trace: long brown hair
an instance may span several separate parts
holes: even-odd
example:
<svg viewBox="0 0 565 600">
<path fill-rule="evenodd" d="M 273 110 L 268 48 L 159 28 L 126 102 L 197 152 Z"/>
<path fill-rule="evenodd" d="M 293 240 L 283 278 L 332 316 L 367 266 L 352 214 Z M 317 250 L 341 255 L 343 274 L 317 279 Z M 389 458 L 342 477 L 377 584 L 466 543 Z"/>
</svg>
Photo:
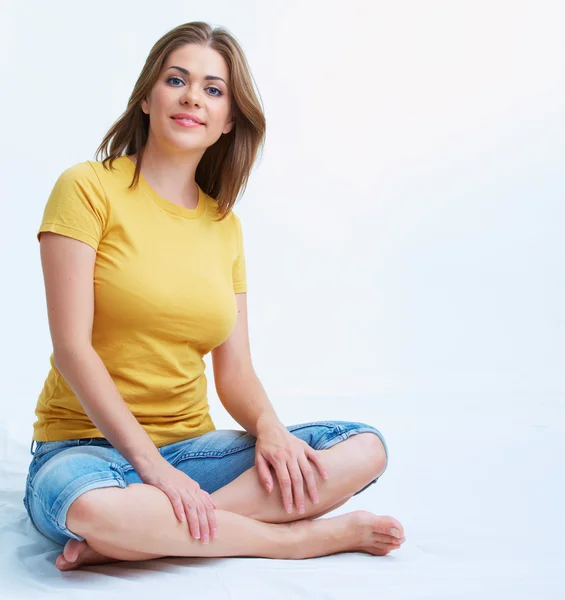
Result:
<svg viewBox="0 0 565 600">
<path fill-rule="evenodd" d="M 217 201 L 221 221 L 227 216 L 236 202 L 239 193 L 245 191 L 250 173 L 259 151 L 263 151 L 266 129 L 266 121 L 259 95 L 253 86 L 254 80 L 242 48 L 234 36 L 227 29 L 220 27 L 213 28 L 205 22 L 195 21 L 178 26 L 161 37 L 153 46 L 131 94 L 126 110 L 108 131 L 96 152 L 96 161 L 102 156 L 105 169 L 108 162 L 111 169 L 114 161 L 124 153 L 128 155 L 137 153 L 134 177 L 129 187 L 134 188 L 138 185 L 145 144 L 149 134 L 149 117 L 141 110 L 141 102 L 149 93 L 155 84 L 162 68 L 170 53 L 180 46 L 192 43 L 215 49 L 224 59 L 230 72 L 231 88 L 231 110 L 235 122 L 230 132 L 221 136 L 213 145 L 206 149 L 196 169 L 196 181 L 203 191 Z"/>
</svg>

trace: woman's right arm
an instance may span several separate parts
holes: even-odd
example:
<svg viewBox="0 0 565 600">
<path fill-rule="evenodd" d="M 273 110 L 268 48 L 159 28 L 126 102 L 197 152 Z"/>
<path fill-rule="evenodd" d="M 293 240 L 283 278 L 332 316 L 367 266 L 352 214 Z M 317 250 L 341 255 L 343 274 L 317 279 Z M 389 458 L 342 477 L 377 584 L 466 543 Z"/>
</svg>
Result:
<svg viewBox="0 0 565 600">
<path fill-rule="evenodd" d="M 207 516 L 211 527 L 216 527 L 212 499 L 196 482 L 170 464 L 163 458 L 147 433 L 139 423 L 121 396 L 106 367 L 92 345 L 92 330 L 94 314 L 94 300 L 93 279 L 96 251 L 89 245 L 69 237 L 50 232 L 42 232 L 40 238 L 40 249 L 46 296 L 49 327 L 53 345 L 53 355 L 55 365 L 79 400 L 88 417 L 104 436 L 131 464 L 144 482 L 154 485 L 166 493 L 173 505 L 177 518 L 183 521 L 186 514 L 193 535 L 197 537 L 200 529 L 205 533 L 208 528 L 205 522 Z"/>
</svg>

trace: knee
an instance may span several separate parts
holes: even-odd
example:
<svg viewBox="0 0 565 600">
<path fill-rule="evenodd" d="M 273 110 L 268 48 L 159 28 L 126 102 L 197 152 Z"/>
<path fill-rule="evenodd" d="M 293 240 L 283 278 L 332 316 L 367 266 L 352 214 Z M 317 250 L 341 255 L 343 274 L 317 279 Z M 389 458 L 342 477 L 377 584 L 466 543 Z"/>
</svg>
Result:
<svg viewBox="0 0 565 600">
<path fill-rule="evenodd" d="M 385 448 L 380 438 L 376 434 L 370 433 L 362 433 L 357 436 L 364 439 L 363 440 L 361 452 L 362 452 L 362 459 L 365 464 L 369 463 L 372 467 L 372 474 L 375 478 L 380 476 L 385 471 L 387 464 L 387 460 Z"/>
<path fill-rule="evenodd" d="M 106 517 L 112 512 L 108 510 L 107 501 L 109 493 L 115 493 L 120 488 L 98 488 L 84 493 L 72 502 L 68 510 L 67 515 L 67 526 L 69 530 L 80 535 L 86 532 L 93 527 L 99 529 L 105 523 L 104 514 Z"/>
</svg>

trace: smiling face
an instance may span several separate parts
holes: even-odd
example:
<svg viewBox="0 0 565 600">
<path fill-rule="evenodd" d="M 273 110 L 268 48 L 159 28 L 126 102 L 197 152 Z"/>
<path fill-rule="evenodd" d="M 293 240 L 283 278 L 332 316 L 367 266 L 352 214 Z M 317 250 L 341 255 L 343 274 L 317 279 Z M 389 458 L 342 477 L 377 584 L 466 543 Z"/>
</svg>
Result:
<svg viewBox="0 0 565 600">
<path fill-rule="evenodd" d="M 213 49 L 194 44 L 186 44 L 170 53 L 151 92 L 140 104 L 144 113 L 149 115 L 150 125 L 150 133 L 163 145 L 175 147 L 179 150 L 205 149 L 214 144 L 222 135 L 230 132 L 233 126 L 231 111 L 231 85 L 227 64 L 221 55 Z M 180 113 L 191 114 L 202 121 L 203 125 L 193 126 L 172 117 Z"/>
</svg>

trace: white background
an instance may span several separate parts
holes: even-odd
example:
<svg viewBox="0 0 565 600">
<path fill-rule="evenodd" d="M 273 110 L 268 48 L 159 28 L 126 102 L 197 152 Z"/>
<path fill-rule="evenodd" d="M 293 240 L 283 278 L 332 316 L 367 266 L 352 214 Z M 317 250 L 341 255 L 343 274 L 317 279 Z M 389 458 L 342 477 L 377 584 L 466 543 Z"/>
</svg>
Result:
<svg viewBox="0 0 565 600">
<path fill-rule="evenodd" d="M 0 439 L 1 478 L 6 489 L 23 490 L 36 401 L 48 371 L 51 348 L 37 234 L 46 200 L 59 173 L 75 163 L 90 160 L 107 130 L 122 112 L 151 46 L 167 31 L 184 22 L 200 20 L 226 27 L 238 38 L 248 58 L 268 118 L 265 150 L 235 211 L 242 220 L 247 261 L 251 348 L 255 368 L 281 419 L 287 424 L 337 418 L 369 422 L 385 433 L 392 455 L 377 507 L 355 497 L 356 506 L 391 513 L 405 524 L 407 537 L 434 533 L 443 544 L 462 522 L 473 522 L 473 532 L 505 529 L 504 543 L 525 561 L 528 552 L 548 550 L 565 527 L 558 505 L 563 494 L 564 371 L 565 355 L 564 278 L 565 172 L 565 3 L 558 1 L 292 1 L 247 2 L 230 2 L 3 2 L 0 22 L 2 139 L 1 150 L 3 230 L 0 239 L 1 305 L 0 404 L 4 434 Z M 216 398 L 210 356 L 206 357 L 212 415 L 218 428 L 237 427 Z M 522 549 L 522 522 L 542 512 L 549 520 L 530 529 Z M 455 475 L 467 486 L 456 501 L 450 482 Z M 527 488 L 534 494 L 519 505 Z"/>
</svg>

